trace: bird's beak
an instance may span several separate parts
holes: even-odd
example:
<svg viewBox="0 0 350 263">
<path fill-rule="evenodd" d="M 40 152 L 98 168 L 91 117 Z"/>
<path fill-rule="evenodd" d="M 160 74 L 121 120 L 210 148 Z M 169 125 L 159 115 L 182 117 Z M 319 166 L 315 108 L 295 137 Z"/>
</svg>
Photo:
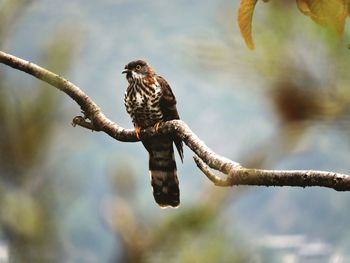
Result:
<svg viewBox="0 0 350 263">
<path fill-rule="evenodd" d="M 124 74 L 129 72 L 131 71 L 127 68 L 127 64 L 124 68 L 124 71 L 123 69 L 122 74 Z"/>
</svg>

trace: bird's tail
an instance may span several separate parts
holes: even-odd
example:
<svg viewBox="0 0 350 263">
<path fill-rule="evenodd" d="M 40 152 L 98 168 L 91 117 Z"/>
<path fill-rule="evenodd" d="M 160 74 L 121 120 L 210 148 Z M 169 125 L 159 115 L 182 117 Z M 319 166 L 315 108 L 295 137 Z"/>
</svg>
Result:
<svg viewBox="0 0 350 263">
<path fill-rule="evenodd" d="M 173 140 L 167 137 L 156 137 L 153 143 L 146 145 L 149 147 L 146 147 L 149 153 L 149 170 L 151 179 L 151 183 L 153 188 L 153 193 L 155 200 L 159 206 L 163 208 L 170 207 L 174 208 L 179 206 L 180 202 L 179 189 L 179 182 L 177 176 L 176 162 L 175 161 L 173 146 Z"/>
</svg>

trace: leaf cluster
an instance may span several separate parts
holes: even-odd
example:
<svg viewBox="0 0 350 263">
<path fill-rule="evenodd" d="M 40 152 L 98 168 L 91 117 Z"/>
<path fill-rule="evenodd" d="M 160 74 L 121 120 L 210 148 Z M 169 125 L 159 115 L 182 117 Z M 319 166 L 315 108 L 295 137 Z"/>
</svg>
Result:
<svg viewBox="0 0 350 263">
<path fill-rule="evenodd" d="M 350 8 L 350 0 L 296 0 L 296 4 L 299 10 L 305 15 L 311 18 L 315 22 L 321 26 L 328 28 L 336 33 L 340 38 L 343 34 L 345 25 L 346 18 L 348 17 Z M 248 48 L 252 49 L 256 48 L 255 47 L 252 36 L 252 22 L 254 10 L 258 0 L 241 0 L 238 12 L 238 24 L 242 35 Z M 268 0 L 263 0 L 264 2 L 268 2 Z"/>
</svg>

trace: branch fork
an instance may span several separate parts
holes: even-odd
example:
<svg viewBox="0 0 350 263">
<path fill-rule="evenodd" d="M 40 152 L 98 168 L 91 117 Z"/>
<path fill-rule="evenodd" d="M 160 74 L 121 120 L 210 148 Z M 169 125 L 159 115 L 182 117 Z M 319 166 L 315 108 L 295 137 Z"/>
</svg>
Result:
<svg viewBox="0 0 350 263">
<path fill-rule="evenodd" d="M 197 166 L 207 177 L 211 181 L 218 186 L 248 185 L 271 186 L 296 186 L 300 187 L 317 186 L 332 188 L 338 191 L 350 191 L 350 175 L 332 172 L 308 170 L 266 170 L 245 168 L 238 163 L 219 155 L 206 146 L 191 130 L 186 123 L 180 120 L 173 120 L 162 123 L 157 130 L 153 127 L 148 128 L 141 131 L 141 138 L 145 138 L 155 136 L 158 134 L 174 134 L 183 140 L 184 143 L 195 153 L 194 160 Z M 72 126 L 79 126 L 94 131 L 104 132 L 115 139 L 122 142 L 135 142 L 139 141 L 134 130 L 124 128 L 113 122 L 104 115 L 99 106 L 78 87 L 64 78 L 37 65 L 4 52 L 0 51 L 0 63 L 27 73 L 51 85 L 64 92 L 76 102 L 80 107 L 84 116 L 76 116 L 72 121 Z M 218 171 L 226 175 L 224 178 L 217 176 L 211 169 Z"/>
</svg>

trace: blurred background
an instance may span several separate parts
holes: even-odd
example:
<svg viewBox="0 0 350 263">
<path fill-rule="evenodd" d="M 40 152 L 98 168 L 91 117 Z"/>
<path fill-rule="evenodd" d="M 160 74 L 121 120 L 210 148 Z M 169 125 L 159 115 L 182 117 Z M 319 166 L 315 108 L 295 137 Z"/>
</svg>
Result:
<svg viewBox="0 0 350 263">
<path fill-rule="evenodd" d="M 350 173 L 350 102 L 348 33 L 340 41 L 333 33 L 321 28 L 299 12 L 294 1 L 274 1 L 257 4 L 253 24 L 253 35 L 257 50 L 249 51 L 238 31 L 236 17 L 239 2 L 228 0 L 177 1 L 77 0 L 64 1 L 44 0 L 0 0 L 0 49 L 36 63 L 65 77 L 82 88 L 103 110 L 108 117 L 125 127 L 133 127 L 123 105 L 123 95 L 128 83 L 121 74 L 125 63 L 140 58 L 147 60 L 170 84 L 177 98 L 180 116 L 207 145 L 217 152 L 248 167 L 272 169 L 316 169 Z M 192 159 L 192 152 L 185 148 L 185 163 L 178 163 L 182 205 L 177 209 L 159 209 L 153 199 L 148 174 L 148 155 L 140 143 L 120 143 L 103 134 L 70 125 L 72 118 L 80 113 L 79 107 L 66 95 L 26 74 L 0 64 L 0 262 L 107 262 L 329 262 L 338 263 L 350 261 L 350 229 L 349 194 L 323 188 L 216 187 L 197 169 Z"/>
</svg>

